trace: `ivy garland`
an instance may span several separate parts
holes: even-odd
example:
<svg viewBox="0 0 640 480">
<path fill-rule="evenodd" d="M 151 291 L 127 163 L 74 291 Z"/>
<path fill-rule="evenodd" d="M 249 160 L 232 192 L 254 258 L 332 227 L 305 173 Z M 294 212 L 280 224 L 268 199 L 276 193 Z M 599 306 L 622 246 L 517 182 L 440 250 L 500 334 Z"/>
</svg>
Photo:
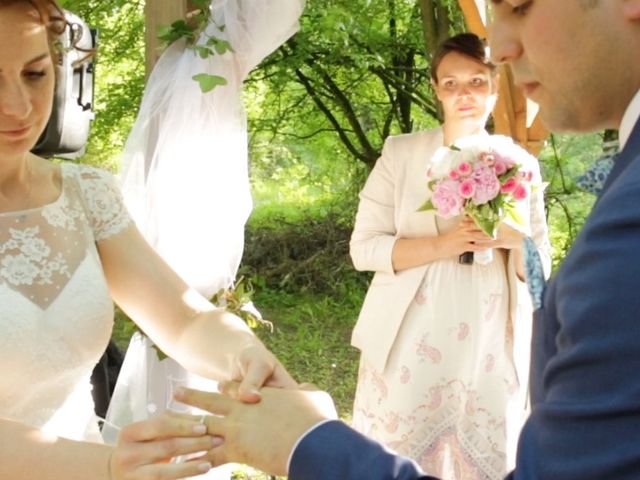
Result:
<svg viewBox="0 0 640 480">
<path fill-rule="evenodd" d="M 192 50 L 203 59 L 216 55 L 222 55 L 228 51 L 234 52 L 228 41 L 206 34 L 206 28 L 211 19 L 210 0 L 192 0 L 192 4 L 197 8 L 193 12 L 189 12 L 186 19 L 176 20 L 170 26 L 159 27 L 158 38 L 165 47 L 177 41 L 184 38 L 188 48 Z M 202 92 L 207 93 L 219 86 L 226 85 L 228 81 L 223 77 L 200 72 L 192 77 L 199 85 Z M 220 31 L 224 31 L 224 25 L 218 26 Z"/>
</svg>

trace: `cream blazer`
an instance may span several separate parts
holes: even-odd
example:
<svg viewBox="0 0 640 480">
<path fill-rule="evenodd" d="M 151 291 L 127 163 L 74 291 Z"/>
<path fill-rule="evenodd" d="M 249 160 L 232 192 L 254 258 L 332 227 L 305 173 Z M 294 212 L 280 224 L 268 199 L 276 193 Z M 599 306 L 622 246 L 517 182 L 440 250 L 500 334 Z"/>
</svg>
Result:
<svg viewBox="0 0 640 480">
<path fill-rule="evenodd" d="M 383 151 L 360 194 L 360 200 L 350 244 L 350 254 L 356 270 L 375 272 L 352 335 L 352 343 L 379 371 L 383 371 L 405 314 L 428 268 L 428 264 L 397 272 L 392 268 L 392 251 L 396 239 L 438 235 L 434 213 L 417 211 L 429 196 L 426 173 L 433 155 L 443 144 L 443 128 L 429 130 L 387 138 Z M 514 332 L 514 360 L 520 384 L 528 384 L 532 312 L 531 301 L 525 284 L 517 278 L 513 259 L 509 256 L 507 272 L 509 285 L 510 317 Z M 526 234 L 531 235 L 538 248 L 547 277 L 550 271 L 550 246 L 544 210 L 543 192 L 541 188 L 533 192 L 520 206 L 522 217 L 530 219 Z M 517 161 L 534 172 L 534 182 L 541 183 L 539 165 L 535 158 L 522 149 L 522 158 Z"/>
</svg>

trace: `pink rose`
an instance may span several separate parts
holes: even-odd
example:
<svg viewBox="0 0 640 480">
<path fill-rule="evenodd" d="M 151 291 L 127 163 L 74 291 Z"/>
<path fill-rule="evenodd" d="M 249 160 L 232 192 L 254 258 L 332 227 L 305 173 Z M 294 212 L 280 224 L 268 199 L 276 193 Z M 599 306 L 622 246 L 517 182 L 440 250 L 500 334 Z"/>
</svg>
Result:
<svg viewBox="0 0 640 480">
<path fill-rule="evenodd" d="M 503 163 L 496 163 L 494 167 L 497 175 L 501 175 L 505 173 L 506 173 L 507 169 L 506 165 Z"/>
<path fill-rule="evenodd" d="M 472 169 L 471 165 L 467 162 L 463 162 L 458 165 L 457 170 L 460 175 L 465 176 L 469 175 L 471 173 Z"/>
<path fill-rule="evenodd" d="M 459 184 L 458 191 L 461 197 L 465 199 L 469 199 L 469 198 L 473 197 L 476 188 L 475 183 L 472 179 L 466 179 Z"/>
<path fill-rule="evenodd" d="M 502 184 L 500 191 L 503 193 L 510 193 L 514 191 L 518 184 L 518 182 L 514 179 L 516 178 L 511 177 Z"/>
<path fill-rule="evenodd" d="M 528 194 L 527 190 L 522 184 L 518 184 L 515 188 L 512 194 L 513 197 L 517 202 L 526 198 Z"/>
<path fill-rule="evenodd" d="M 506 172 L 513 167 L 516 163 L 512 158 L 502 155 L 501 156 L 498 152 L 494 152 L 494 157 L 495 161 L 494 166 L 497 174 L 500 175 Z"/>
<path fill-rule="evenodd" d="M 501 186 L 492 167 L 480 166 L 474 170 L 472 177 L 475 182 L 475 191 L 473 197 L 473 202 L 477 205 L 484 204 L 496 197 L 500 191 Z"/>
<path fill-rule="evenodd" d="M 453 180 L 457 180 L 459 179 L 459 175 L 457 171 L 455 170 L 451 170 L 449 173 L 449 178 Z"/>
<path fill-rule="evenodd" d="M 445 218 L 449 218 L 460 214 L 463 206 L 463 199 L 458 192 L 459 188 L 459 182 L 451 180 L 443 180 L 436 185 L 431 200 L 439 215 Z"/>
</svg>

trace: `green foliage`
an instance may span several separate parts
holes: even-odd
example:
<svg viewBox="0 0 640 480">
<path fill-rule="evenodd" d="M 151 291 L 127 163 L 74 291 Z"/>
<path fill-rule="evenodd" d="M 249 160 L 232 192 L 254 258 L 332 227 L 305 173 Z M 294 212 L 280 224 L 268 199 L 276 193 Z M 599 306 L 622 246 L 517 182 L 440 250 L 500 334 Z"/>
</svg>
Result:
<svg viewBox="0 0 640 480">
<path fill-rule="evenodd" d="M 62 0 L 63 7 L 79 15 L 93 28 L 98 29 L 98 52 L 96 56 L 95 85 L 95 120 L 92 125 L 90 139 L 83 162 L 115 171 L 127 136 L 134 122 L 143 93 L 145 68 L 144 57 L 144 21 L 143 2 L 126 0 L 112 0 L 107 2 L 100 0 Z"/>
<path fill-rule="evenodd" d="M 160 26 L 158 29 L 158 39 L 162 41 L 165 46 L 170 44 L 180 39 L 185 38 L 190 44 L 196 41 L 196 32 L 193 26 L 188 25 L 186 21 L 181 19 L 174 22 L 169 26 Z"/>
<path fill-rule="evenodd" d="M 197 0 L 192 4 L 198 9 L 189 13 L 187 19 L 181 19 L 174 22 L 169 26 L 160 27 L 158 31 L 158 37 L 165 47 L 177 41 L 185 41 L 188 47 L 203 59 L 216 55 L 222 55 L 233 50 L 229 42 L 206 33 L 207 27 L 211 21 L 210 0 Z M 226 85 L 227 81 L 221 76 L 203 73 L 199 73 L 192 77 L 199 85 L 202 93 L 207 93 L 219 86 Z M 218 26 L 220 31 L 224 31 L 224 25 Z"/>
<path fill-rule="evenodd" d="M 539 156 L 542 170 L 543 180 L 549 183 L 545 191 L 545 197 L 551 242 L 553 247 L 553 265 L 555 269 L 567 253 L 580 230 L 593 204 L 595 198 L 592 194 L 581 191 L 576 186 L 575 179 L 585 171 L 603 152 L 602 134 L 593 134 L 577 136 L 573 135 L 552 136 L 550 140 Z"/>
<path fill-rule="evenodd" d="M 192 78 L 199 83 L 202 92 L 206 93 L 211 91 L 218 86 L 227 85 L 227 80 L 220 76 L 202 73 L 193 76 Z"/>
<path fill-rule="evenodd" d="M 437 111 L 426 73 L 427 60 L 420 20 L 420 13 L 415 2 L 400 1 L 376 2 L 328 0 L 307 3 L 299 33 L 262 64 L 249 79 L 248 94 L 257 93 L 262 103 L 261 110 L 268 113 L 264 116 L 249 116 L 254 131 L 269 132 L 278 143 L 306 143 L 313 138 L 322 137 L 322 141 L 333 145 L 332 150 L 340 150 L 344 161 L 351 162 L 355 159 L 371 167 L 379 155 L 383 141 L 391 133 L 407 132 L 436 123 Z"/>
<path fill-rule="evenodd" d="M 220 289 L 211 299 L 212 303 L 236 315 L 241 318 L 253 329 L 260 327 L 267 327 L 270 332 L 273 332 L 273 324 L 269 321 L 262 318 L 251 309 L 254 290 L 251 281 L 241 275 L 235 282 L 234 286 L 226 289 Z"/>
<path fill-rule="evenodd" d="M 356 385 L 358 352 L 350 346 L 350 337 L 372 274 L 354 271 L 349 255 L 349 243 L 357 201 L 357 197 L 339 194 L 331 200 L 321 199 L 313 206 L 296 204 L 285 199 L 278 205 L 266 204 L 257 206 L 247 226 L 245 251 L 241 267 L 242 274 L 251 278 L 255 287 L 254 302 L 266 317 L 273 321 L 274 329 L 272 334 L 263 331 L 257 333 L 299 381 L 312 382 L 331 393 L 343 418 L 349 419 Z"/>
</svg>

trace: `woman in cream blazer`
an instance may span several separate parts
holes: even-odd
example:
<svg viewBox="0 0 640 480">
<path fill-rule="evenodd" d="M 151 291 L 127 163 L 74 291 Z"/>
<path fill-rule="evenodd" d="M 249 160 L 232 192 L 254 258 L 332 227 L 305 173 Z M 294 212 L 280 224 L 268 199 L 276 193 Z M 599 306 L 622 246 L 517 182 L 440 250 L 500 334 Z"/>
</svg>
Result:
<svg viewBox="0 0 640 480">
<path fill-rule="evenodd" d="M 522 236 L 530 236 L 538 248 L 547 275 L 550 269 L 550 252 L 538 161 L 522 149 L 517 162 L 534 175 L 533 183 L 540 185 L 517 207 L 528 221 L 521 233 L 503 224 L 495 241 L 485 236 L 472 222 L 444 221 L 431 212 L 417 211 L 429 196 L 426 173 L 437 150 L 468 134 L 484 134 L 484 122 L 492 106 L 493 86 L 481 86 L 477 78 L 495 79 L 490 65 L 485 64 L 480 39 L 465 33 L 445 42 L 434 71 L 443 72 L 440 82 L 456 81 L 447 93 L 434 77 L 434 85 L 445 110 L 444 127 L 387 138 L 381 155 L 363 188 L 350 247 L 355 269 L 375 272 L 352 336 L 352 344 L 361 350 L 362 356 L 354 410 L 354 427 L 417 461 L 427 473 L 446 478 L 500 478 L 507 467 L 508 438 L 515 438 L 526 406 L 532 307 L 522 272 Z M 494 260 L 489 266 L 458 264 L 459 253 L 489 247 L 494 246 Z M 478 290 L 479 305 L 464 306 L 471 292 Z M 450 282 L 433 288 L 435 282 Z M 490 311 L 483 308 L 492 302 Z"/>
</svg>

